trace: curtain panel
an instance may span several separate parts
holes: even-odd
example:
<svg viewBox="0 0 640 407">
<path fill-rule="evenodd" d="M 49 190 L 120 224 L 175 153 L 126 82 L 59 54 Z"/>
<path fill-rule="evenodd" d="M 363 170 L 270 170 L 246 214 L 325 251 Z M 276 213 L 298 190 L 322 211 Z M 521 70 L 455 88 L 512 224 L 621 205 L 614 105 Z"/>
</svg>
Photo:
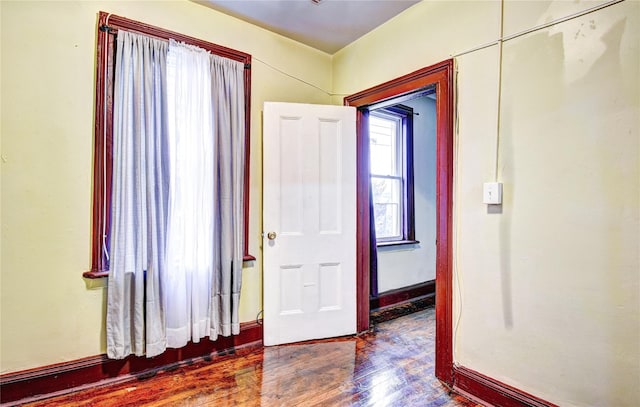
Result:
<svg viewBox="0 0 640 407">
<path fill-rule="evenodd" d="M 243 239 L 244 99 L 243 63 L 219 57 L 197 47 L 173 41 L 168 42 L 125 31 L 118 31 L 114 88 L 114 137 L 109 279 L 107 307 L 107 355 L 112 358 L 123 358 L 130 354 L 150 357 L 160 354 L 168 347 L 180 347 L 208 336 L 210 340 L 239 333 L 238 307 L 241 283 Z"/>
</svg>

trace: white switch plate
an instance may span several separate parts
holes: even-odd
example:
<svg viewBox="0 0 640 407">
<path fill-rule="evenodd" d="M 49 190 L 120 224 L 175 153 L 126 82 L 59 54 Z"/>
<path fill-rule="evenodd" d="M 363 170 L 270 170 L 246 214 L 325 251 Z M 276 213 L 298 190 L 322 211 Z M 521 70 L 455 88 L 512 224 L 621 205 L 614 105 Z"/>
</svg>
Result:
<svg viewBox="0 0 640 407">
<path fill-rule="evenodd" d="M 483 204 L 502 204 L 502 183 L 494 182 L 489 182 L 484 184 L 483 191 Z"/>
</svg>

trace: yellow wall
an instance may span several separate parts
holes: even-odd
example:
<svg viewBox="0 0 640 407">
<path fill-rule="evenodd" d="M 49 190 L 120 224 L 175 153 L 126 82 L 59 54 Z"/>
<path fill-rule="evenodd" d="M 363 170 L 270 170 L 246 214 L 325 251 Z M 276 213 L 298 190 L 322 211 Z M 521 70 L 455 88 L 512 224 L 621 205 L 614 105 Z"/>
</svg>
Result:
<svg viewBox="0 0 640 407">
<path fill-rule="evenodd" d="M 503 43 L 503 76 L 500 82 L 498 45 L 457 57 L 457 121 L 454 183 L 455 275 L 454 361 L 562 406 L 640 406 L 640 142 L 640 1 L 629 0 L 604 9 Z M 498 39 L 500 31 L 500 1 L 448 2 L 422 2 L 334 55 L 334 92 L 348 95 Z M 504 8 L 505 37 L 605 2 L 507 1 Z M 482 202 L 482 183 L 495 180 L 496 142 L 499 147 L 497 180 L 504 183 L 504 202 L 500 213 L 490 213 Z M 502 102 L 498 110 L 498 90 L 502 84 Z M 501 132 L 496 140 L 498 116 Z"/>
<path fill-rule="evenodd" d="M 105 351 L 104 332 L 105 282 L 84 281 L 80 274 L 90 267 L 91 191 L 96 20 L 98 11 L 105 11 L 183 33 L 252 54 L 254 58 L 252 72 L 252 91 L 250 252 L 258 257 L 257 261 L 244 265 L 240 321 L 253 321 L 262 306 L 262 281 L 260 256 L 261 192 L 261 113 L 263 101 L 304 101 L 310 103 L 329 103 L 327 94 L 290 78 L 265 65 L 263 61 L 324 89 L 331 87 L 331 57 L 326 54 L 188 1 L 139 1 L 121 2 L 99 1 L 1 1 L 1 135 L 2 139 L 1 208 L 1 326 L 0 371 L 4 373 L 97 355 Z"/>
</svg>

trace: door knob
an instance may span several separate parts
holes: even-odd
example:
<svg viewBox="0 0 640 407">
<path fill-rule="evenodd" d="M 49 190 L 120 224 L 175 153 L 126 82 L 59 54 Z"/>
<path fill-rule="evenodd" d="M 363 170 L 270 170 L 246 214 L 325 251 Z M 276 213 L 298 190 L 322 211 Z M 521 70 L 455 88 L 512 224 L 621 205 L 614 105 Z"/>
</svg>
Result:
<svg viewBox="0 0 640 407">
<path fill-rule="evenodd" d="M 270 240 L 275 240 L 275 239 L 277 236 L 276 232 L 270 232 L 267 234 L 267 238 Z"/>
</svg>

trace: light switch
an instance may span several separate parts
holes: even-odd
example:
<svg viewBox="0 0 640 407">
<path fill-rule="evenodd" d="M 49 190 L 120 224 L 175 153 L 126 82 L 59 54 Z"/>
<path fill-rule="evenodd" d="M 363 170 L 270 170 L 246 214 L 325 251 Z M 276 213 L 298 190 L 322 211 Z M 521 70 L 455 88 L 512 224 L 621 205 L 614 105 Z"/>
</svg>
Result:
<svg viewBox="0 0 640 407">
<path fill-rule="evenodd" d="M 502 183 L 494 182 L 489 182 L 484 184 L 483 191 L 483 203 L 488 204 L 502 204 Z"/>
</svg>

